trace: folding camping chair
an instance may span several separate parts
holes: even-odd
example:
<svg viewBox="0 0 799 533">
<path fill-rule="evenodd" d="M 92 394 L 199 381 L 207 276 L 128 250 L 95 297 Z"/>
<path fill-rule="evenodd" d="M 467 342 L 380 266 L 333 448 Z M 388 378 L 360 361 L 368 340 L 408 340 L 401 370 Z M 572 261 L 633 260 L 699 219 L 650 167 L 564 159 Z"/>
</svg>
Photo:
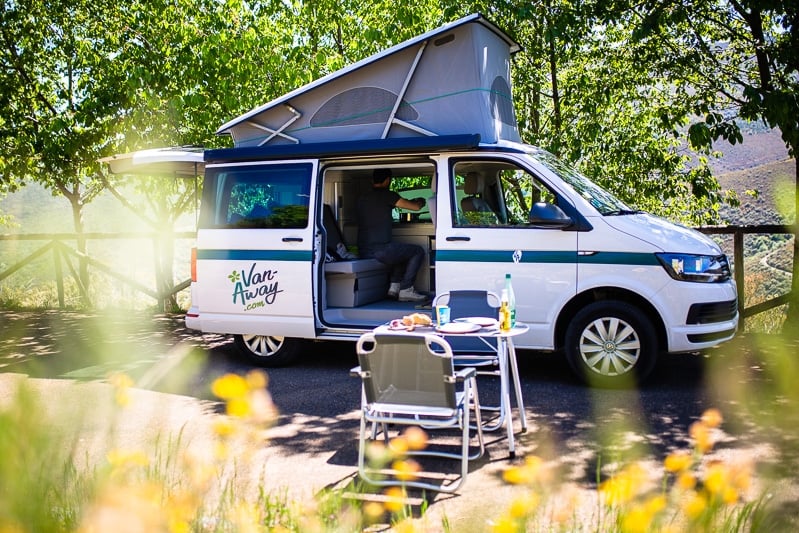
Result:
<svg viewBox="0 0 799 533">
<path fill-rule="evenodd" d="M 497 319 L 500 302 L 499 296 L 494 292 L 482 290 L 454 290 L 437 295 L 432 304 L 433 310 L 438 305 L 446 305 L 450 307 L 450 319 L 455 320 L 470 317 L 484 317 Z M 457 338 L 450 341 L 454 354 L 453 361 L 455 368 L 466 367 L 474 367 L 479 375 L 487 375 L 499 377 L 500 371 L 498 355 L 495 341 L 488 346 L 482 339 L 466 338 Z M 512 347 L 508 355 L 509 371 L 512 376 L 517 405 L 522 414 L 522 429 L 526 431 L 526 422 L 523 412 L 524 408 L 522 398 L 520 380 L 515 357 L 515 351 Z M 501 418 L 493 424 L 488 424 L 483 428 L 488 431 L 493 431 L 501 427 L 502 422 Z M 483 411 L 501 411 L 499 406 L 483 406 Z"/>
<path fill-rule="evenodd" d="M 402 486 L 454 493 L 465 481 L 468 471 L 468 462 L 483 456 L 484 448 L 478 396 L 474 368 L 465 368 L 455 371 L 452 362 L 452 351 L 447 341 L 438 336 L 406 333 L 378 334 L 368 333 L 361 336 L 356 346 L 360 366 L 350 372 L 362 379 L 362 399 L 358 462 L 359 474 L 364 481 L 376 486 Z M 422 426 L 429 429 L 450 428 L 460 429 L 460 444 L 458 453 L 437 447 L 407 452 L 410 457 L 440 457 L 461 460 L 460 476 L 453 480 L 446 477 L 438 484 L 421 479 L 405 480 L 397 478 L 401 473 L 391 469 L 381 469 L 364 463 L 367 441 L 367 423 L 382 427 L 384 438 L 388 441 L 388 425 L 407 426 Z M 470 410 L 474 413 L 477 438 L 477 450 L 470 454 Z"/>
</svg>

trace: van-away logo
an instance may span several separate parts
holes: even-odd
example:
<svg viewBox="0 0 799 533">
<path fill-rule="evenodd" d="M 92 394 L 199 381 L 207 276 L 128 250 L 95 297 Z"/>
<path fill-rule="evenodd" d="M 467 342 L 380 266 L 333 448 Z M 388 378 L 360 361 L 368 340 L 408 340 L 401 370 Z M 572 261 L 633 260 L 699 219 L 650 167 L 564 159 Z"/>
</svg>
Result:
<svg viewBox="0 0 799 533">
<path fill-rule="evenodd" d="M 244 306 L 244 311 L 251 310 L 273 304 L 278 293 L 284 292 L 278 288 L 277 271 L 270 270 L 256 271 L 257 263 L 253 263 L 248 271 L 242 270 L 236 270 L 227 276 L 234 285 L 232 296 L 233 305 L 239 303 Z"/>
</svg>

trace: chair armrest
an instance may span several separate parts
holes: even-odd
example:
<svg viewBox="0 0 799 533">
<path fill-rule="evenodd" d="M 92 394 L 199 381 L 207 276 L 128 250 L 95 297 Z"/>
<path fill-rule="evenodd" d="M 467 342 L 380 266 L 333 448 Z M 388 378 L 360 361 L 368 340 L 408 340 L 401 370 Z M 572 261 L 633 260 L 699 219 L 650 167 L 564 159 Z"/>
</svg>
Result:
<svg viewBox="0 0 799 533">
<path fill-rule="evenodd" d="M 455 373 L 455 377 L 457 382 L 462 382 L 466 380 L 475 376 L 476 374 L 476 369 L 472 367 L 459 368 Z"/>
</svg>

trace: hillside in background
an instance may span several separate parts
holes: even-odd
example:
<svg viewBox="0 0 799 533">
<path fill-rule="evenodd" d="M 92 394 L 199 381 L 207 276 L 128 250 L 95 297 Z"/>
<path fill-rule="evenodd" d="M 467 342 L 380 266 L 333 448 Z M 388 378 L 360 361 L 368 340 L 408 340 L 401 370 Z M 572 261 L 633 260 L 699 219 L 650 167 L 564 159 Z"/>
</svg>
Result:
<svg viewBox="0 0 799 533">
<path fill-rule="evenodd" d="M 721 212 L 726 223 L 748 225 L 790 223 L 793 219 L 793 202 L 796 168 L 795 161 L 789 157 L 787 149 L 776 130 L 745 135 L 743 144 L 732 145 L 722 142 L 714 147 L 723 154 L 720 158 L 712 160 L 711 165 L 723 189 L 736 191 L 741 204 L 738 208 L 726 207 Z"/>
</svg>

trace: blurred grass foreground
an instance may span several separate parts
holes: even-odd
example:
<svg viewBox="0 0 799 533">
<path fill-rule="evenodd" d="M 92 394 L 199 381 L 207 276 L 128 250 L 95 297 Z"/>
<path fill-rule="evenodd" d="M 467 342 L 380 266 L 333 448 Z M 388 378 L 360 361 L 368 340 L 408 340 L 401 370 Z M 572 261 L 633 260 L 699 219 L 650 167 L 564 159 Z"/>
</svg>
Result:
<svg viewBox="0 0 799 533">
<path fill-rule="evenodd" d="M 799 366 L 796 337 L 751 334 L 738 337 L 721 356 L 707 359 L 706 385 L 708 400 L 725 407 L 697 413 L 684 449 L 671 449 L 654 461 L 632 455 L 616 463 L 597 466 L 596 479 L 575 491 L 571 483 L 562 480 L 557 465 L 557 451 L 527 456 L 504 469 L 502 478 L 513 494 L 501 507 L 470 508 L 468 522 L 441 514 L 430 520 L 426 507 L 413 508 L 407 493 L 400 488 L 376 494 L 355 479 L 344 489 L 326 489 L 301 501 L 290 500 L 284 487 L 270 486 L 267 466 L 260 462 L 257 452 L 269 444 L 265 433 L 277 419 L 266 373 L 228 374 L 215 379 L 210 392 L 220 401 L 204 403 L 177 396 L 148 410 L 140 407 L 150 393 L 125 374 L 114 373 L 99 381 L 35 380 L 20 374 L 0 374 L 0 533 L 35 532 L 188 532 L 479 531 L 496 532 L 555 531 L 638 532 L 795 531 L 799 529 L 797 489 L 799 457 Z M 369 458 L 402 471 L 410 480 L 421 467 L 403 456 L 406 450 L 427 445 L 424 433 L 415 430 L 370 450 Z M 745 424 L 770 453 L 742 459 L 725 448 L 725 426 Z M 166 418 L 164 427 L 181 428 L 161 435 L 139 432 L 136 417 L 143 417 L 140 427 L 151 426 L 153 416 Z M 600 446 L 609 448 L 634 426 L 611 428 Z M 209 422 L 201 427 L 187 423 L 200 417 Z"/>
</svg>

